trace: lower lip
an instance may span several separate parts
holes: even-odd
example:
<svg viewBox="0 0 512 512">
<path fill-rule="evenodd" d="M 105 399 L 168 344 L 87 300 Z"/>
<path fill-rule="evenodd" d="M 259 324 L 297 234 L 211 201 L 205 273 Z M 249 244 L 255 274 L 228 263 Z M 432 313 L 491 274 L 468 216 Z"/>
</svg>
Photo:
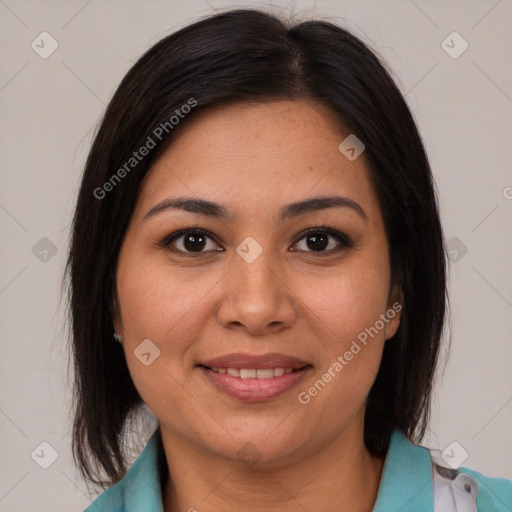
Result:
<svg viewBox="0 0 512 512">
<path fill-rule="evenodd" d="M 198 367 L 209 380 L 212 383 L 219 389 L 229 395 L 243 401 L 252 402 L 259 402 L 275 398 L 299 383 L 299 382 L 312 367 L 308 366 L 294 372 L 277 377 L 266 379 L 258 379 L 256 378 L 244 379 L 226 374 L 217 373 L 205 367 Z"/>
</svg>

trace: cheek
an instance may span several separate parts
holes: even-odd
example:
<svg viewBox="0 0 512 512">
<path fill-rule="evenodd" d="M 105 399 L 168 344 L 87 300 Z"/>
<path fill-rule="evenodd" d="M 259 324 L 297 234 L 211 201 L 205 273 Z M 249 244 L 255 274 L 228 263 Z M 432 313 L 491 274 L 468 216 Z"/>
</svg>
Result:
<svg viewBox="0 0 512 512">
<path fill-rule="evenodd" d="M 312 276 L 300 277 L 301 281 L 296 290 L 305 306 L 307 316 L 316 323 L 316 332 L 325 349 L 332 355 L 342 350 L 368 328 L 374 325 L 379 318 L 386 310 L 386 302 L 389 284 L 387 270 L 380 265 L 361 265 L 360 268 L 341 268 L 333 272 L 328 276 Z M 383 329 L 380 335 L 384 336 Z"/>
<path fill-rule="evenodd" d="M 378 372 L 384 346 L 386 332 L 380 316 L 387 311 L 388 278 L 387 267 L 379 262 L 366 261 L 360 265 L 340 269 L 328 279 L 303 277 L 301 282 L 302 300 L 309 311 L 308 316 L 312 322 L 312 339 L 318 348 L 319 362 L 318 373 L 321 381 L 312 391 L 312 396 L 322 395 L 316 403 L 318 410 L 326 411 L 339 408 L 339 404 L 344 403 L 344 412 L 339 414 L 355 414 L 364 402 Z M 334 418 L 324 419 L 330 423 Z M 323 392 L 324 383 L 328 391 Z"/>
<path fill-rule="evenodd" d="M 207 291 L 214 283 L 204 279 L 193 277 L 186 269 L 181 271 L 171 270 L 164 265 L 139 265 L 135 263 L 119 269 L 118 276 L 118 288 L 120 303 L 122 308 L 123 328 L 133 340 L 149 338 L 167 350 L 181 346 L 182 340 L 180 333 L 187 332 L 191 333 L 200 327 L 200 323 L 197 319 L 207 298 Z"/>
<path fill-rule="evenodd" d="M 201 336 L 201 330 L 205 320 L 207 301 L 206 292 L 215 282 L 209 283 L 209 279 L 191 279 L 191 273 L 170 271 L 168 266 L 156 265 L 144 265 L 143 261 L 134 260 L 124 265 L 120 265 L 118 271 L 118 291 L 121 310 L 124 339 L 123 346 L 130 374 L 137 390 L 148 407 L 160 416 L 162 411 L 171 410 L 179 417 L 186 414 L 191 414 L 187 400 L 183 400 L 183 389 L 188 365 L 187 351 Z M 139 347 L 148 338 L 158 349 L 159 353 L 149 344 L 149 365 L 144 364 Z M 152 354 L 158 354 L 154 359 Z"/>
<path fill-rule="evenodd" d="M 216 282 L 208 277 L 192 279 L 191 273 L 171 271 L 168 266 L 149 264 L 133 259 L 118 267 L 118 292 L 121 309 L 123 336 L 123 346 L 129 371 L 135 386 L 146 404 L 154 411 L 161 411 L 163 399 L 166 407 L 171 407 L 176 411 L 182 411 L 184 405 L 180 383 L 185 382 L 187 366 L 193 364 L 188 351 L 200 337 L 207 313 L 208 296 L 207 292 Z M 141 344 L 147 338 L 158 348 L 150 346 L 149 366 L 144 365 L 144 358 L 137 357 L 148 352 L 140 350 Z M 152 354 L 158 354 L 154 359 Z"/>
</svg>

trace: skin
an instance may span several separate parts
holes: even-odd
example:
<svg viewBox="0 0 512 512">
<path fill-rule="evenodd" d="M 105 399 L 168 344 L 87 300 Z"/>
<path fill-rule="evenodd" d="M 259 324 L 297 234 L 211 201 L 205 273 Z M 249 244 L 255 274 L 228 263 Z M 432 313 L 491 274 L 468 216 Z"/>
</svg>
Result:
<svg viewBox="0 0 512 512">
<path fill-rule="evenodd" d="M 363 443 L 364 404 L 379 368 L 385 341 L 394 335 L 401 319 L 398 312 L 308 404 L 300 404 L 296 396 L 314 384 L 363 331 L 377 321 L 398 298 L 391 286 L 389 252 L 383 221 L 364 155 L 351 162 L 337 148 L 346 136 L 325 106 L 301 100 L 248 105 L 234 104 L 201 113 L 187 124 L 145 177 L 120 253 L 116 275 L 118 311 L 113 325 L 121 336 L 130 374 L 143 400 L 158 417 L 171 478 L 163 488 L 164 512 L 237 510 L 252 511 L 371 511 L 376 499 L 384 460 L 371 456 Z M 297 357 L 313 366 L 298 386 L 275 398 L 259 403 L 242 402 L 215 389 L 195 364 L 233 351 L 254 354 L 277 352 Z M 143 220 L 146 213 L 160 201 L 174 196 L 192 196 L 216 202 L 236 213 L 236 219 L 224 220 L 170 208 Z M 278 210 L 289 203 L 331 194 L 349 197 L 364 209 L 366 220 L 351 208 L 327 208 L 277 223 Z M 181 237 L 166 249 L 158 243 L 177 230 L 200 227 L 213 235 L 194 253 Z M 332 234 L 319 252 L 302 231 L 323 225 L 342 232 L 353 241 L 354 247 L 344 247 Z M 151 339 L 161 354 L 147 367 L 133 353 L 143 339 Z M 249 264 L 235 250 L 248 235 L 255 239 L 264 252 Z M 245 464 L 237 453 L 250 441 L 260 459 L 255 464 Z"/>
</svg>

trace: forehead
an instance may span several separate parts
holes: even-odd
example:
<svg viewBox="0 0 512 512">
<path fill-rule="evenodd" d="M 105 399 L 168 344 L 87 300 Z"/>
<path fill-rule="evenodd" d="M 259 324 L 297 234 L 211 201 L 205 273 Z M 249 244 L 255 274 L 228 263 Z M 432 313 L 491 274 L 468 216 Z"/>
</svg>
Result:
<svg viewBox="0 0 512 512">
<path fill-rule="evenodd" d="M 326 107 L 315 102 L 301 101 L 278 101 L 251 105 L 238 103 L 198 112 L 176 135 L 167 149 L 153 165 L 142 183 L 137 209 L 142 216 L 154 204 L 171 196 L 183 195 L 200 197 L 228 206 L 234 213 L 261 214 L 262 210 L 274 212 L 281 205 L 310 197 L 338 194 L 350 197 L 370 211 L 376 207 L 376 197 L 363 154 L 351 162 L 341 153 L 338 146 L 349 134 Z"/>
</svg>

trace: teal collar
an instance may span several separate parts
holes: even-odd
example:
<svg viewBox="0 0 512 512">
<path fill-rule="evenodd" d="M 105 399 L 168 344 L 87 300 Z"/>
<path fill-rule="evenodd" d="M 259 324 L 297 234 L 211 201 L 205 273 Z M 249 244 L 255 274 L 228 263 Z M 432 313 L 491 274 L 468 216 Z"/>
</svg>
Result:
<svg viewBox="0 0 512 512">
<path fill-rule="evenodd" d="M 384 465 L 377 498 L 373 512 L 386 512 L 393 511 L 408 512 L 433 511 L 433 495 L 430 457 L 428 449 L 412 443 L 402 432 L 395 430 L 392 434 L 389 448 Z"/>
<path fill-rule="evenodd" d="M 154 431 L 143 450 L 121 480 L 99 495 L 96 499 L 84 512 L 163 512 L 162 493 L 158 469 L 158 446 L 157 431 Z"/>
<path fill-rule="evenodd" d="M 391 436 L 390 445 L 385 461 L 377 498 L 373 512 L 388 512 L 392 510 L 403 512 L 433 511 L 432 475 L 428 450 L 411 442 L 400 431 L 394 431 Z M 123 479 L 100 495 L 85 512 L 121 512 L 139 512 L 143 510 L 147 512 L 163 512 L 162 499 L 157 457 L 158 453 L 157 433 L 155 430 L 141 453 L 127 472 Z"/>
</svg>

